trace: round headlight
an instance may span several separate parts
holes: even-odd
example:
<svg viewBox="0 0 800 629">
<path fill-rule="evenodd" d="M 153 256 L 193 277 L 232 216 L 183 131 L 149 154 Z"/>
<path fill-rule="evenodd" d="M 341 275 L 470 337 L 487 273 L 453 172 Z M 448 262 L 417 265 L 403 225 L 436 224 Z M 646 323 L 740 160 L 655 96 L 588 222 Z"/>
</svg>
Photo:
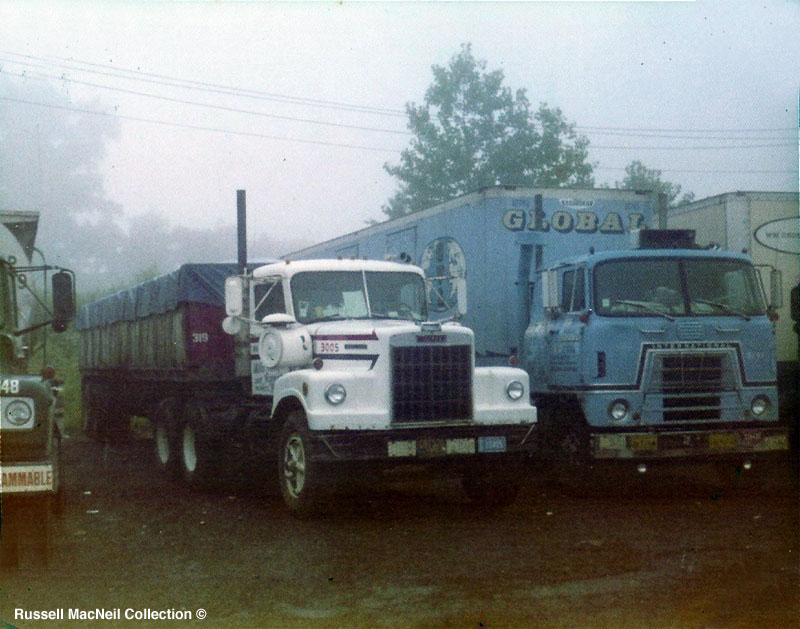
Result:
<svg viewBox="0 0 800 629">
<path fill-rule="evenodd" d="M 524 392 L 524 388 L 523 384 L 519 381 L 512 381 L 507 385 L 506 389 L 506 393 L 508 397 L 512 400 L 519 400 L 523 396 Z"/>
<path fill-rule="evenodd" d="M 770 407 L 769 399 L 763 396 L 756 396 L 751 402 L 751 410 L 754 415 L 759 416 L 763 415 Z"/>
<path fill-rule="evenodd" d="M 622 421 L 628 416 L 629 408 L 627 401 L 620 399 L 612 402 L 609 407 L 608 411 L 611 418 L 616 421 Z"/>
<path fill-rule="evenodd" d="M 333 405 L 339 405 L 346 399 L 346 390 L 344 386 L 337 383 L 335 383 L 328 386 L 325 390 L 325 397 L 328 402 Z"/>
<path fill-rule="evenodd" d="M 28 403 L 22 400 L 14 400 L 7 405 L 5 411 L 6 417 L 10 424 L 14 426 L 22 426 L 29 422 L 32 417 L 32 410 Z"/>
</svg>

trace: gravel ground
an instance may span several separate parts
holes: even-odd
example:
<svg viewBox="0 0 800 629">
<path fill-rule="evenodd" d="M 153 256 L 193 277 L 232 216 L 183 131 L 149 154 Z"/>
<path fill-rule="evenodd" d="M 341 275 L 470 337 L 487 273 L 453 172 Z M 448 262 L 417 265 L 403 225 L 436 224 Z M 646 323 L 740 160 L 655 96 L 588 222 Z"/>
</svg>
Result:
<svg viewBox="0 0 800 629">
<path fill-rule="evenodd" d="M 714 468 L 604 480 L 603 490 L 581 495 L 531 467 L 518 502 L 503 511 L 486 513 L 469 506 L 455 480 L 388 479 L 368 489 L 334 497 L 325 516 L 299 522 L 286 513 L 278 496 L 264 491 L 256 473 L 199 493 L 154 473 L 148 439 L 109 448 L 80 437 L 66 441 L 67 507 L 55 523 L 50 565 L 42 566 L 23 533 L 20 568 L 0 573 L 0 620 L 19 627 L 93 626 L 342 627 L 800 627 L 800 595 L 798 489 L 787 468 L 775 468 L 764 486 L 754 490 L 721 491 Z M 72 611 L 119 610 L 120 619 L 69 622 Z M 16 611 L 63 611 L 65 620 L 26 620 L 15 616 Z M 127 613 L 191 614 L 191 620 L 124 619 Z M 4 509 L 3 518 L 20 517 L 23 530 L 31 514 Z"/>
</svg>

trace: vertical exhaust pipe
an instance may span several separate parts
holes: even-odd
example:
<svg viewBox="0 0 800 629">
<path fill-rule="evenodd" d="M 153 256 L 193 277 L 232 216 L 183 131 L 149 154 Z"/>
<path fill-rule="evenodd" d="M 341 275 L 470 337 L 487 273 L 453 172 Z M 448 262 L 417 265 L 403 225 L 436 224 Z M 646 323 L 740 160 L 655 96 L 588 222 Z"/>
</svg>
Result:
<svg viewBox="0 0 800 629">
<path fill-rule="evenodd" d="M 238 261 L 239 273 L 244 274 L 246 270 L 247 262 L 246 227 L 246 190 L 237 190 L 237 215 Z"/>
</svg>

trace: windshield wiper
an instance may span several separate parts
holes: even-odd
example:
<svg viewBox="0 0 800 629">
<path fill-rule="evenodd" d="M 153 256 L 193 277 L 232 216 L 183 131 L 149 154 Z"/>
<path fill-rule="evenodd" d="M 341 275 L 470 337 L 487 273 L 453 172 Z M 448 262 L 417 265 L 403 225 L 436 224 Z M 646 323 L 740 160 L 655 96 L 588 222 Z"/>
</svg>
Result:
<svg viewBox="0 0 800 629">
<path fill-rule="evenodd" d="M 694 300 L 695 302 L 715 307 L 727 313 L 742 317 L 746 321 L 750 321 L 750 316 L 725 304 L 719 302 L 708 300 L 695 298 Z"/>
<path fill-rule="evenodd" d="M 641 308 L 650 312 L 653 314 L 663 317 L 670 321 L 675 321 L 674 317 L 667 314 L 656 309 L 647 303 L 646 302 L 631 300 L 615 300 L 614 304 L 615 303 L 625 305 L 629 305 Z"/>
<path fill-rule="evenodd" d="M 416 321 L 420 321 L 423 319 L 419 319 L 411 315 L 406 316 L 381 314 L 372 313 L 368 318 L 386 320 Z"/>
<path fill-rule="evenodd" d="M 313 323 L 329 321 L 338 320 L 343 320 L 349 318 L 339 313 L 332 314 L 310 320 L 308 323 Z"/>
</svg>

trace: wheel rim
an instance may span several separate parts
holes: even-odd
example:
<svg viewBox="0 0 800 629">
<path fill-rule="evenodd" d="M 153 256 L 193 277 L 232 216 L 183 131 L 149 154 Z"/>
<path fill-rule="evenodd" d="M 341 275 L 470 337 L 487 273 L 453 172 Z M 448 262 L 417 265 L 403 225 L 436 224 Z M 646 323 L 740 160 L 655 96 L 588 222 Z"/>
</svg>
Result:
<svg viewBox="0 0 800 629">
<path fill-rule="evenodd" d="M 197 465 L 197 457 L 195 445 L 195 436 L 192 427 L 187 425 L 184 429 L 183 434 L 183 461 L 185 469 L 190 472 L 195 472 Z"/>
<path fill-rule="evenodd" d="M 170 454 L 169 440 L 166 427 L 162 424 L 156 425 L 155 437 L 156 451 L 159 462 L 163 465 L 169 464 Z"/>
<path fill-rule="evenodd" d="M 284 447 L 283 464 L 283 468 L 284 484 L 289 494 L 295 498 L 299 497 L 305 484 L 306 468 L 306 460 L 303 441 L 299 434 L 293 433 L 286 442 Z"/>
</svg>

